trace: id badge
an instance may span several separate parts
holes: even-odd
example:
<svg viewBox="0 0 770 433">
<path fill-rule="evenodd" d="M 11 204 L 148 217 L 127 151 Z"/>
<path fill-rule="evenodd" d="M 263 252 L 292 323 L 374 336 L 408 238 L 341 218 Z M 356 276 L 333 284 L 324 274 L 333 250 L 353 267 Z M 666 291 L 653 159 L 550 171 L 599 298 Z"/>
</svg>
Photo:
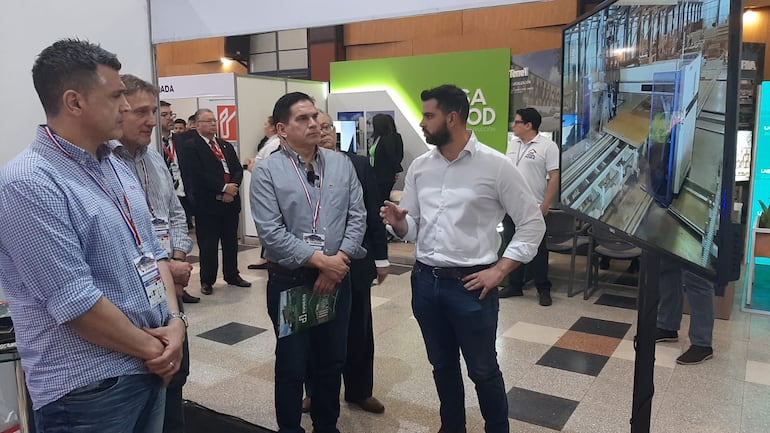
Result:
<svg viewBox="0 0 770 433">
<path fill-rule="evenodd" d="M 167 253 L 171 253 L 170 223 L 164 219 L 160 218 L 153 218 L 152 223 L 155 234 L 161 246 Z"/>
<path fill-rule="evenodd" d="M 165 287 L 162 281 L 158 266 L 152 254 L 145 253 L 133 260 L 141 280 L 149 301 L 150 307 L 155 308 L 166 300 L 166 292 Z"/>
<path fill-rule="evenodd" d="M 303 233 L 303 239 L 305 243 L 306 243 L 318 251 L 323 251 L 325 244 L 325 235 L 317 233 Z"/>
</svg>

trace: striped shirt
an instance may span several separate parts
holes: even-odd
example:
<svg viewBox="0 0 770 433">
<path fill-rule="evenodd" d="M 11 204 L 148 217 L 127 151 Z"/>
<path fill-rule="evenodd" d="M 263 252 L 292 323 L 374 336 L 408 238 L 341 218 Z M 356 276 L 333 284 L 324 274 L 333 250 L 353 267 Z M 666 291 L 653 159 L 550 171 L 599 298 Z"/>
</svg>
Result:
<svg viewBox="0 0 770 433">
<path fill-rule="evenodd" d="M 160 153 L 146 146 L 138 148 L 135 155 L 131 155 L 119 141 L 112 141 L 108 144 L 113 151 L 119 157 L 130 167 L 146 194 L 150 210 L 154 217 L 162 219 L 170 223 L 169 231 L 171 242 L 171 249 L 170 254 L 174 251 L 188 253 L 192 250 L 193 242 L 187 234 L 188 230 L 185 213 L 180 203 L 173 186 L 173 180 Z"/>
<path fill-rule="evenodd" d="M 152 309 L 133 260 L 139 257 L 139 250 L 153 253 L 157 259 L 168 257 L 156 240 L 142 189 L 130 169 L 103 146 L 99 151 L 100 159 L 61 138 L 57 140 L 70 156 L 54 146 L 41 125 L 31 146 L 0 170 L 0 282 L 7 296 L 15 327 L 17 343 L 34 409 L 38 409 L 79 387 L 111 377 L 148 373 L 143 360 L 92 344 L 75 333 L 66 323 L 88 312 L 102 296 L 117 306 L 136 327 L 156 328 L 163 325 L 168 313 L 166 301 Z M 118 209 L 118 203 L 123 203 L 124 194 L 141 241 L 139 248 L 131 230 Z M 85 170 L 89 170 L 107 187 L 105 192 Z"/>
</svg>

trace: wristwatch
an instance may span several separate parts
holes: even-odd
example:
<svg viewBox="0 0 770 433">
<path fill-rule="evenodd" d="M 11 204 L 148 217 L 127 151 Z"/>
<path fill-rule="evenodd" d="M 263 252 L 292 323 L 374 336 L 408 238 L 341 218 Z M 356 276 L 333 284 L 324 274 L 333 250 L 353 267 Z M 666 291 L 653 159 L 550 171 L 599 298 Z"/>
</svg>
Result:
<svg viewBox="0 0 770 433">
<path fill-rule="evenodd" d="M 169 315 L 169 323 L 171 319 L 173 319 L 178 318 L 182 320 L 184 324 L 185 328 L 187 328 L 189 324 L 188 325 L 188 320 L 186 314 L 183 312 L 170 312 Z"/>
</svg>

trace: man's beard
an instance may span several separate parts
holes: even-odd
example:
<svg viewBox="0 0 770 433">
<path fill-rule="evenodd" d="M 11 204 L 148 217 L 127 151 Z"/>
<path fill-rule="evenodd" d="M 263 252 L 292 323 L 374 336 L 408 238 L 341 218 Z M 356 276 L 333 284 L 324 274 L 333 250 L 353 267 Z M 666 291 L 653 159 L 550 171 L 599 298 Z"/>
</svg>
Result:
<svg viewBox="0 0 770 433">
<path fill-rule="evenodd" d="M 445 123 L 443 126 L 443 128 L 432 134 L 423 128 L 423 132 L 425 136 L 427 143 L 432 144 L 440 148 L 450 142 L 451 135 Z"/>
</svg>

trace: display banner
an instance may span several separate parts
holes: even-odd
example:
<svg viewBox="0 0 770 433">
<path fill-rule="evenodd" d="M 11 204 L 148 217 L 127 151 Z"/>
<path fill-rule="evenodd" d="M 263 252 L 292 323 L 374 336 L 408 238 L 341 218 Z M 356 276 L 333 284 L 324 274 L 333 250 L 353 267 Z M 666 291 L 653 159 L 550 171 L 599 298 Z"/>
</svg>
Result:
<svg viewBox="0 0 770 433">
<path fill-rule="evenodd" d="M 770 207 L 770 81 L 766 81 L 761 83 L 760 98 L 758 106 L 758 110 L 756 143 L 754 149 L 754 157 L 750 210 L 748 223 L 748 227 L 752 228 L 756 226 L 756 219 L 762 212 L 762 206 L 759 201 Z M 751 242 L 750 236 L 747 243 Z M 746 247 L 752 248 L 750 244 Z"/>
<path fill-rule="evenodd" d="M 160 90 L 160 99 L 174 99 L 210 96 L 231 97 L 235 97 L 235 75 L 232 73 L 219 73 L 215 74 L 206 74 L 166 77 L 158 77 L 158 86 Z"/>
<path fill-rule="evenodd" d="M 506 149 L 509 113 L 509 86 L 510 52 L 507 48 L 457 53 L 365 60 L 331 63 L 331 93 L 387 90 L 406 117 L 413 117 L 409 120 L 417 125 L 422 118 L 420 92 L 444 84 L 454 84 L 466 91 L 470 102 L 469 128 L 475 131 L 479 139 L 486 144 L 505 153 Z"/>
</svg>

